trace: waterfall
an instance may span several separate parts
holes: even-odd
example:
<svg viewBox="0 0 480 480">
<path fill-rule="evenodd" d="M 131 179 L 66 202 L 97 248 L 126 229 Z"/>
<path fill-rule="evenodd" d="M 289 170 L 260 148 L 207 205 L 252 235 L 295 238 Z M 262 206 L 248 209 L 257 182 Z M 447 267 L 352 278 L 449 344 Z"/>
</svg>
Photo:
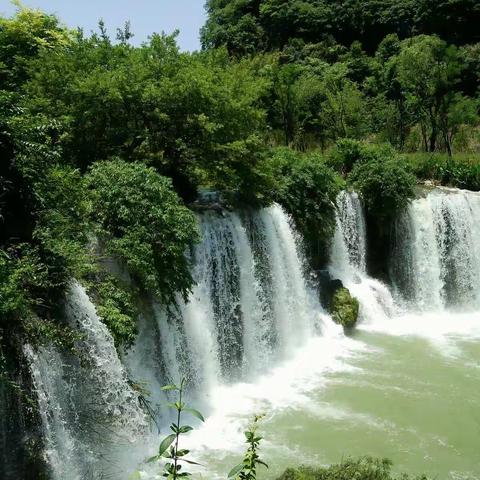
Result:
<svg viewBox="0 0 480 480">
<path fill-rule="evenodd" d="M 367 238 L 365 217 L 360 199 L 356 192 L 351 192 L 343 191 L 338 195 L 337 202 L 336 228 L 333 241 L 334 247 L 332 250 L 332 268 L 345 275 L 357 273 L 366 274 L 366 264 Z"/>
<path fill-rule="evenodd" d="M 221 391 L 243 389 L 267 370 L 281 372 L 280 363 L 295 357 L 303 347 L 319 340 L 328 351 L 327 343 L 348 342 L 321 307 L 313 278 L 309 277 L 301 241 L 289 217 L 279 205 L 255 211 L 231 212 L 207 212 L 197 216 L 202 239 L 191 254 L 194 285 L 187 301 L 178 296 L 174 305 L 162 305 L 152 296 L 143 297 L 136 344 L 128 351 L 118 353 L 107 327 L 102 323 L 84 289 L 74 281 L 68 290 L 64 307 L 66 324 L 79 333 L 75 354 L 66 352 L 54 343 L 35 347 L 24 345 L 37 398 L 45 443 L 45 455 L 53 480 L 98 480 L 106 478 L 125 480 L 150 453 L 158 441 L 140 404 L 140 390 L 148 391 L 151 410 L 160 426 L 166 425 L 169 418 L 160 408 L 169 400 L 160 387 L 184 377 L 188 379 L 190 400 L 207 413 L 222 401 Z M 360 302 L 360 325 L 368 329 L 404 332 L 426 331 L 419 324 L 428 319 L 424 312 L 480 308 L 480 193 L 435 189 L 414 201 L 395 221 L 391 265 L 391 287 L 369 276 L 367 265 L 367 229 L 362 201 L 355 192 L 341 192 L 337 198 L 336 227 L 332 243 L 329 268 L 331 276 L 340 280 Z M 211 397 L 220 395 L 215 405 Z M 443 324 L 449 315 L 442 315 Z"/>
<path fill-rule="evenodd" d="M 358 196 L 353 192 L 342 192 L 337 199 L 336 229 L 332 245 L 330 268 L 331 275 L 340 279 L 360 301 L 360 319 L 364 322 L 374 319 L 386 320 L 402 310 L 417 312 L 441 312 L 447 309 L 458 311 L 473 310 L 480 307 L 480 244 L 477 240 L 480 236 L 480 194 L 461 190 L 437 188 L 412 201 L 408 208 L 397 217 L 394 227 L 394 241 L 390 263 L 390 273 L 395 301 L 386 285 L 368 276 L 366 272 L 366 233 L 363 209 Z"/>
<path fill-rule="evenodd" d="M 357 193 L 344 191 L 337 196 L 336 227 L 332 244 L 329 270 L 333 278 L 339 278 L 343 284 L 360 302 L 359 321 L 366 322 L 378 319 L 384 319 L 392 315 L 395 309 L 393 299 L 389 289 L 385 284 L 367 275 L 366 267 L 367 249 L 367 237 L 365 217 L 363 206 Z"/>
<path fill-rule="evenodd" d="M 392 276 L 395 287 L 401 297 L 410 307 L 420 311 L 441 311 L 445 309 L 468 310 L 480 307 L 480 245 L 478 241 L 480 237 L 480 194 L 461 190 L 435 189 L 422 198 L 415 200 L 406 212 L 396 221 L 396 241 L 392 263 Z"/>
<path fill-rule="evenodd" d="M 139 458 L 134 454 L 135 442 L 142 438 L 148 430 L 146 418 L 139 406 L 138 396 L 128 384 L 124 368 L 119 359 L 111 336 L 106 327 L 100 320 L 84 289 L 74 282 L 67 293 L 65 312 L 69 325 L 76 328 L 81 336 L 76 345 L 78 356 L 65 353 L 52 344 L 34 349 L 28 345 L 24 346 L 25 354 L 29 360 L 33 382 L 36 390 L 46 445 L 45 453 L 54 480 L 76 480 L 110 478 L 119 478 L 127 468 L 133 471 Z M 124 450 L 131 447 L 130 457 L 124 456 Z"/>
<path fill-rule="evenodd" d="M 282 358 L 291 354 L 321 328 L 329 325 L 317 298 L 318 294 L 310 285 L 305 274 L 305 262 L 298 237 L 288 216 L 278 205 L 255 212 L 234 213 L 230 212 L 207 212 L 198 217 L 202 240 L 193 253 L 193 276 L 195 284 L 187 302 L 177 298 L 177 305 L 168 307 L 154 304 L 153 311 L 154 320 L 144 317 L 140 318 L 140 331 L 136 344 L 125 360 L 133 378 L 149 384 L 155 403 L 161 403 L 163 395 L 160 389 L 162 383 L 175 381 L 184 376 L 195 391 L 210 392 L 216 385 L 252 378 Z"/>
</svg>

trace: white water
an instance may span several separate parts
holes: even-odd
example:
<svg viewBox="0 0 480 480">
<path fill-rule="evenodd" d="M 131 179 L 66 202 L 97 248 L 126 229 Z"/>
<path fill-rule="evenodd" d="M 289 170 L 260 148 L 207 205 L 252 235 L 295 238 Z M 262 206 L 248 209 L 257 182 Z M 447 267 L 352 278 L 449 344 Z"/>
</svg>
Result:
<svg viewBox="0 0 480 480">
<path fill-rule="evenodd" d="M 77 343 L 80 359 L 60 352 L 55 346 L 40 347 L 35 351 L 29 346 L 25 346 L 25 353 L 30 360 L 32 376 L 38 398 L 46 445 L 45 453 L 54 480 L 79 480 L 115 477 L 128 469 L 132 470 L 141 456 L 136 456 L 134 451 L 129 458 L 124 455 L 125 450 L 148 431 L 147 419 L 138 402 L 138 396 L 128 385 L 125 371 L 119 359 L 111 336 L 106 327 L 99 319 L 84 289 L 74 282 L 68 291 L 65 309 L 69 325 L 76 328 L 83 338 Z"/>
<path fill-rule="evenodd" d="M 397 242 L 394 259 L 394 280 L 397 288 L 406 301 L 420 311 L 473 310 L 480 308 L 480 235 L 480 195 L 476 193 L 456 190 L 436 189 L 424 198 L 414 201 L 406 214 L 397 221 Z"/>
<path fill-rule="evenodd" d="M 178 298 L 178 308 L 162 306 L 150 298 L 150 309 L 139 320 L 139 335 L 135 347 L 122 358 L 132 378 L 148 387 L 154 408 L 167 400 L 160 386 L 187 375 L 192 388 L 188 395 L 208 416 L 208 420 L 185 440 L 200 461 L 209 465 L 219 462 L 218 470 L 202 471 L 209 479 L 224 478 L 224 464 L 243 450 L 242 432 L 252 414 L 265 412 L 267 426 L 294 410 L 370 423 L 377 421 L 330 405 L 317 406 L 313 396 L 328 385 L 327 377 L 333 374 L 363 373 L 353 364 L 360 355 L 375 355 L 375 349 L 363 342 L 345 337 L 320 306 L 316 290 L 310 285 L 299 240 L 286 213 L 277 205 L 248 215 L 207 213 L 199 218 L 203 239 L 195 252 L 193 276 L 197 282 L 187 303 Z M 367 238 L 363 207 L 356 193 L 342 192 L 337 201 L 337 223 L 329 269 L 360 301 L 360 329 L 402 336 L 411 335 L 426 337 L 450 354 L 455 351 L 447 348 L 452 337 L 480 337 L 480 322 L 473 310 L 479 307 L 480 277 L 480 196 L 467 192 L 434 191 L 424 198 L 417 199 L 397 222 L 392 269 L 393 290 L 367 274 Z M 154 452 L 159 438 L 151 438 L 135 392 L 129 386 L 111 337 L 80 286 L 72 286 L 66 308 L 68 321 L 86 335 L 80 346 L 90 364 L 84 367 L 52 346 L 35 351 L 26 347 L 40 404 L 47 447 L 46 452 L 55 480 L 97 479 L 102 475 L 125 480 L 142 458 Z M 264 451 L 296 461 L 300 454 L 295 448 L 265 440 Z M 151 469 L 142 478 L 157 478 Z M 159 413 L 158 422 L 166 421 Z"/>
<path fill-rule="evenodd" d="M 395 307 L 391 293 L 386 285 L 368 275 L 366 270 L 367 240 L 364 211 L 358 195 L 354 192 L 341 192 L 337 199 L 337 206 L 336 229 L 332 243 L 331 260 L 329 269 L 332 277 L 340 279 L 344 285 L 360 302 L 359 321 L 363 323 L 369 323 L 373 321 L 382 321 L 394 315 Z"/>
<path fill-rule="evenodd" d="M 254 378 L 257 373 L 292 354 L 322 328 L 328 328 L 329 322 L 325 319 L 315 291 L 307 282 L 303 271 L 304 262 L 295 233 L 287 216 L 280 207 L 276 205 L 248 216 L 243 222 L 237 213 L 208 213 L 199 218 L 203 239 L 194 254 L 195 266 L 193 273 L 196 284 L 187 303 L 178 298 L 178 309 L 172 313 L 155 305 L 156 330 L 143 318 L 139 338 L 132 352 L 127 355 L 127 362 L 136 380 L 149 379 L 155 376 L 152 370 L 158 369 L 158 359 L 152 363 L 145 351 L 152 351 L 151 338 L 156 336 L 159 343 L 166 376 L 169 381 L 178 381 L 179 377 L 185 375 L 203 392 L 210 392 L 218 386 L 229 382 Z"/>
</svg>

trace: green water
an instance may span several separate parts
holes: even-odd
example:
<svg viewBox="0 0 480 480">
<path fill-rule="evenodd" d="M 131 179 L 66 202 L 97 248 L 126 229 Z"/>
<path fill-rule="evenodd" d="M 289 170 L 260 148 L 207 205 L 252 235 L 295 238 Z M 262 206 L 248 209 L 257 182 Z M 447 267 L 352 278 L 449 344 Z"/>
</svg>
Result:
<svg viewBox="0 0 480 480">
<path fill-rule="evenodd" d="M 282 386 L 282 375 L 252 402 L 253 393 L 243 400 L 240 387 L 232 394 L 239 407 L 248 404 L 239 415 L 234 414 L 235 408 L 211 421 L 217 423 L 209 426 L 207 422 L 204 440 L 208 447 L 209 430 L 218 430 L 223 421 L 224 432 L 217 432 L 220 438 L 203 452 L 201 459 L 209 468 L 197 476 L 201 478 L 223 478 L 230 467 L 238 463 L 241 445 L 232 452 L 231 440 L 226 432 L 231 429 L 240 436 L 249 414 L 254 410 L 267 412 L 261 430 L 265 439 L 262 450 L 263 457 L 272 467 L 259 478 L 274 479 L 287 467 L 303 463 L 319 465 L 339 462 L 347 456 L 363 456 L 386 457 L 394 461 L 394 470 L 415 474 L 424 473 L 435 479 L 480 479 L 480 342 L 476 340 L 450 338 L 448 343 L 433 343 L 426 339 L 359 331 L 353 339 L 365 348 L 345 356 L 342 366 L 324 369 L 317 375 L 308 376 L 293 386 L 289 385 L 294 377 L 288 377 Z M 302 397 L 289 402 L 288 394 L 278 402 L 267 400 L 275 388 L 300 390 Z M 304 377 L 307 370 L 315 370 L 315 366 L 308 360 L 295 366 L 299 377 Z M 223 449 L 221 437 L 224 433 L 225 440 Z"/>
</svg>

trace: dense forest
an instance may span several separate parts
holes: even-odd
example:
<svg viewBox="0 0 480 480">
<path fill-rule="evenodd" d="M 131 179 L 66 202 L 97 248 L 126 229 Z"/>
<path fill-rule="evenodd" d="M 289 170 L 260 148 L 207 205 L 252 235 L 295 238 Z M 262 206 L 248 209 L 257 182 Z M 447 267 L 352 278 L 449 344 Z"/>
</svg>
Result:
<svg viewBox="0 0 480 480">
<path fill-rule="evenodd" d="M 426 180 L 476 190 L 480 190 L 480 96 L 480 4 L 475 0 L 233 0 L 208 0 L 208 19 L 201 32 L 202 51 L 181 53 L 174 35 L 154 34 L 140 46 L 132 46 L 130 24 L 109 33 L 101 20 L 97 32 L 67 29 L 56 16 L 19 5 L 16 15 L 0 21 L 0 379 L 18 378 L 19 367 L 8 364 L 9 352 L 17 350 L 20 337 L 34 343 L 48 340 L 74 350 L 76 335 L 58 319 L 59 300 L 72 277 L 84 281 L 118 346 L 128 346 L 134 341 L 139 294 L 147 290 L 166 303 L 174 302 L 178 293 L 186 297 L 192 286 L 188 252 L 199 238 L 194 215 L 199 191 L 220 191 L 224 206 L 247 208 L 279 203 L 290 213 L 307 241 L 310 260 L 317 269 L 323 266 L 334 227 L 334 199 L 347 184 L 361 193 L 369 218 L 369 228 L 379 232 L 376 253 L 381 252 L 390 220 L 414 195 L 415 182 Z M 135 280 L 135 288 L 110 272 L 103 259 L 114 256 Z M 378 259 L 371 266 L 381 272 L 386 269 Z"/>
</svg>

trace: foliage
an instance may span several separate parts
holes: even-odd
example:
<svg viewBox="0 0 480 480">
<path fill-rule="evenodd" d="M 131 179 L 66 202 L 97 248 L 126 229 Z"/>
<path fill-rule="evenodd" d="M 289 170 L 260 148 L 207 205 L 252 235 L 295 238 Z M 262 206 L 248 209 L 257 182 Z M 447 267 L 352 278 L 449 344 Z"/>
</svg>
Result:
<svg viewBox="0 0 480 480">
<path fill-rule="evenodd" d="M 67 158 L 83 170 L 93 162 L 114 156 L 145 162 L 154 167 L 162 174 L 171 177 L 177 190 L 187 199 L 193 199 L 198 184 L 205 181 L 223 188 L 235 189 L 244 182 L 243 174 L 255 167 L 265 116 L 259 104 L 266 87 L 266 80 L 256 74 L 256 63 L 248 60 L 230 60 L 223 50 L 193 55 L 179 53 L 174 36 L 153 35 L 149 42 L 135 49 L 127 43 L 114 44 L 104 35 L 86 38 L 79 34 L 72 44 L 53 55 L 43 52 L 31 67 L 35 74 L 27 86 L 29 108 L 35 112 L 44 112 L 66 127 L 66 134 L 59 139 Z"/>
<path fill-rule="evenodd" d="M 352 296 L 347 288 L 340 288 L 335 293 L 333 297 L 331 309 L 332 317 L 335 322 L 343 326 L 344 328 L 349 329 L 353 328 L 357 322 L 359 310 L 359 303 L 357 299 Z"/>
<path fill-rule="evenodd" d="M 121 345 L 125 347 L 131 346 L 135 340 L 137 332 L 136 318 L 138 314 L 132 293 L 128 287 L 121 285 L 119 280 L 110 275 L 103 275 L 94 282 L 90 290 L 96 297 L 96 309 L 99 317 L 107 326 L 113 337 L 117 347 Z"/>
<path fill-rule="evenodd" d="M 15 249 L 10 249 L 7 251 L 0 250 L 0 316 L 2 323 L 12 319 L 19 321 L 23 317 L 29 316 L 31 310 L 40 305 L 42 301 L 38 294 L 49 287 L 48 273 L 46 268 L 41 262 L 38 250 L 34 249 L 27 245 L 20 245 Z"/>
<path fill-rule="evenodd" d="M 327 160 L 328 165 L 345 175 L 351 172 L 351 171 L 357 163 L 365 163 L 371 161 L 382 161 L 395 155 L 395 151 L 390 145 L 386 144 L 377 145 L 353 139 L 348 138 L 339 140 L 334 148 L 329 153 Z"/>
<path fill-rule="evenodd" d="M 458 82 L 463 68 L 459 54 L 459 50 L 436 37 L 423 36 L 405 40 L 399 55 L 393 60 L 397 66 L 397 76 L 400 86 L 406 93 L 407 103 L 415 114 L 422 128 L 426 151 L 436 151 L 438 135 L 442 132 L 450 154 L 454 130 L 459 123 L 474 123 L 468 102 L 462 95 L 454 92 L 454 87 Z"/>
<path fill-rule="evenodd" d="M 373 2 L 366 0 L 351 2 L 324 0 L 292 0 L 287 2 L 280 0 L 207 0 L 208 20 L 201 33 L 203 48 L 210 48 L 226 45 L 231 53 L 238 55 L 266 50 L 283 49 L 293 39 L 309 43 L 316 43 L 323 40 L 330 35 L 339 43 L 349 46 L 355 41 L 360 41 L 369 51 L 373 51 L 387 34 L 396 33 L 402 38 L 410 36 L 415 32 L 421 34 L 437 34 L 451 43 L 470 43 L 477 38 L 476 29 L 480 14 L 476 0 L 442 0 L 433 2 L 429 0 L 387 0 L 380 2 Z"/>
<path fill-rule="evenodd" d="M 447 186 L 455 187 L 477 191 L 480 191 L 480 158 L 475 154 L 455 154 L 451 157 L 445 154 L 416 153 L 403 156 L 403 160 L 410 168 L 417 178 L 424 180 L 431 180 Z"/>
<path fill-rule="evenodd" d="M 408 480 L 410 477 L 404 474 L 396 477 L 391 471 L 392 463 L 386 459 L 381 460 L 368 457 L 364 457 L 359 459 L 348 459 L 339 464 L 323 468 L 303 467 L 296 469 L 289 469 L 277 480 L 349 480 L 353 479 L 384 480 L 393 480 L 397 479 Z M 427 480 L 425 476 L 420 476 L 416 480 Z"/>
<path fill-rule="evenodd" d="M 257 431 L 258 429 L 258 423 L 263 416 L 256 415 L 253 420 L 253 421 L 248 430 L 244 432 L 248 446 L 246 453 L 242 462 L 236 466 L 229 472 L 228 477 L 229 479 L 252 480 L 256 480 L 257 476 L 257 468 L 260 464 L 267 468 L 268 466 L 260 457 L 258 453 L 259 448 L 262 437 L 258 435 Z"/>
<path fill-rule="evenodd" d="M 52 50 L 59 46 L 64 46 L 68 44 L 70 39 L 70 33 L 59 23 L 58 18 L 53 15 L 48 15 L 38 10 L 27 8 L 17 2 L 18 12 L 12 19 L 0 18 L 0 85 L 4 88 L 13 89 L 19 84 L 27 80 L 28 60 L 35 57 L 42 50 Z"/>
<path fill-rule="evenodd" d="M 157 174 L 155 170 L 138 163 L 128 163 L 118 159 L 94 164 L 88 175 L 88 182 L 92 190 L 93 208 L 94 216 L 99 225 L 99 232 L 105 240 L 107 251 L 123 260 L 132 274 L 140 281 L 141 286 L 155 293 L 167 303 L 174 301 L 177 292 L 187 297 L 192 283 L 186 251 L 196 241 L 198 234 L 194 215 L 183 205 L 174 191 L 170 180 Z"/>
<path fill-rule="evenodd" d="M 407 206 L 409 201 L 414 197 L 414 188 L 417 181 L 411 172 L 402 164 L 396 156 L 382 155 L 377 158 L 366 162 L 357 163 L 347 178 L 349 182 L 362 197 L 368 214 L 375 219 L 377 223 L 392 219 L 398 212 Z"/>
<path fill-rule="evenodd" d="M 172 423 L 170 427 L 173 433 L 163 439 L 159 447 L 158 454 L 150 458 L 147 462 L 157 462 L 164 458 L 168 459 L 164 467 L 163 477 L 174 480 L 184 477 L 192 475 L 185 471 L 181 471 L 183 467 L 182 462 L 199 465 L 197 463 L 186 458 L 190 451 L 186 449 L 180 449 L 179 444 L 181 435 L 194 429 L 190 426 L 181 424 L 182 416 L 182 412 L 188 412 L 199 420 L 204 421 L 202 414 L 196 410 L 187 406 L 183 400 L 186 382 L 183 378 L 180 385 L 166 385 L 161 389 L 165 391 L 173 391 L 178 392 L 178 400 L 168 406 L 176 411 L 177 417 L 176 423 Z"/>
<path fill-rule="evenodd" d="M 314 236 L 319 239 L 328 239 L 332 234 L 335 223 L 335 211 L 334 202 L 343 185 L 342 179 L 331 169 L 325 164 L 323 157 L 317 153 L 301 154 L 285 148 L 279 148 L 274 151 L 270 160 L 273 176 L 276 180 L 277 184 L 273 195 L 273 199 L 284 206 L 288 212 L 292 215 L 301 231 L 307 236 Z"/>
</svg>

